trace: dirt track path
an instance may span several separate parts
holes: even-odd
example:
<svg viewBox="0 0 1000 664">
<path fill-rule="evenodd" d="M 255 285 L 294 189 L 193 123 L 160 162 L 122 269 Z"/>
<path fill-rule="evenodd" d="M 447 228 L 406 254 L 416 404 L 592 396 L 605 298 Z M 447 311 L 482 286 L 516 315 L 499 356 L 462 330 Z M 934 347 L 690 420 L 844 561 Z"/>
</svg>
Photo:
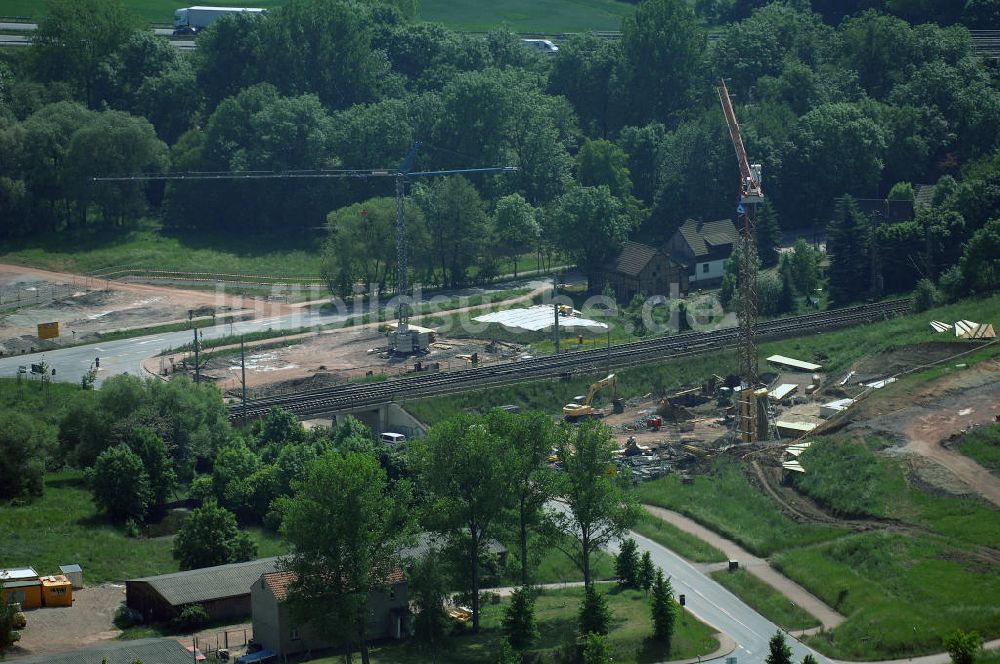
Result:
<svg viewBox="0 0 1000 664">
<path fill-rule="evenodd" d="M 950 436 L 972 426 L 992 423 L 1000 412 L 1000 380 L 963 395 L 959 402 L 948 401 L 914 418 L 906 430 L 907 444 L 903 449 L 925 457 L 946 468 L 983 498 L 1000 508 L 1000 479 L 967 456 L 943 446 L 941 442 Z"/>
<path fill-rule="evenodd" d="M 832 629 L 844 622 L 846 618 L 838 613 L 809 591 L 772 568 L 765 559 L 755 556 L 737 544 L 725 538 L 687 517 L 672 511 L 649 505 L 643 505 L 647 512 L 702 540 L 720 550 L 731 560 L 737 560 L 752 574 L 782 594 L 795 604 L 819 620 L 825 629 Z"/>
</svg>

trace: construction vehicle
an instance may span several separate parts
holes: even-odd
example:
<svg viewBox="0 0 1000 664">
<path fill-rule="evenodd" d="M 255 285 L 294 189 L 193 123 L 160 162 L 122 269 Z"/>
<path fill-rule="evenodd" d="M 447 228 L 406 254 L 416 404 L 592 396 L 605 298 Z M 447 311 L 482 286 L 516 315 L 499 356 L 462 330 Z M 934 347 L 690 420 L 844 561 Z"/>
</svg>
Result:
<svg viewBox="0 0 1000 664">
<path fill-rule="evenodd" d="M 623 402 L 617 396 L 617 378 L 614 373 L 591 385 L 585 398 L 578 397 L 574 402 L 563 407 L 563 415 L 567 421 L 575 421 L 581 418 L 602 417 L 604 412 L 593 408 L 592 404 L 594 396 L 603 388 L 610 386 L 611 390 L 611 401 L 614 414 L 624 412 Z"/>
</svg>

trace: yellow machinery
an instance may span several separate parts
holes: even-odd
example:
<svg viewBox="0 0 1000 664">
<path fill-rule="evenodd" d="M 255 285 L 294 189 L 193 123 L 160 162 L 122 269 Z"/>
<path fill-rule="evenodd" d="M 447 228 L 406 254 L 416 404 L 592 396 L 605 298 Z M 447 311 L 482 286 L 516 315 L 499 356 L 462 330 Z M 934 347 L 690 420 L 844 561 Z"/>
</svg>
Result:
<svg viewBox="0 0 1000 664">
<path fill-rule="evenodd" d="M 580 418 L 603 416 L 600 410 L 595 410 L 592 406 L 593 399 L 597 392 L 606 387 L 610 386 L 613 412 L 618 413 L 623 412 L 623 405 L 617 396 L 617 378 L 615 374 L 610 374 L 605 378 L 591 385 L 585 398 L 580 402 L 568 403 L 563 409 L 563 416 L 570 421 L 574 421 Z"/>
</svg>

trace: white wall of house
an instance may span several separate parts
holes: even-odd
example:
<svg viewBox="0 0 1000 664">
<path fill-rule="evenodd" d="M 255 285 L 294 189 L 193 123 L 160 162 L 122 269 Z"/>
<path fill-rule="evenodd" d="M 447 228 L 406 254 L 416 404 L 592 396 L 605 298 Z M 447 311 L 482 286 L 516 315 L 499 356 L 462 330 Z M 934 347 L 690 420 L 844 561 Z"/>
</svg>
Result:
<svg viewBox="0 0 1000 664">
<path fill-rule="evenodd" d="M 725 259 L 717 260 L 705 262 L 697 262 L 693 264 L 694 270 L 689 276 L 689 280 L 692 285 L 700 281 L 718 280 L 722 278 L 724 274 Z"/>
</svg>

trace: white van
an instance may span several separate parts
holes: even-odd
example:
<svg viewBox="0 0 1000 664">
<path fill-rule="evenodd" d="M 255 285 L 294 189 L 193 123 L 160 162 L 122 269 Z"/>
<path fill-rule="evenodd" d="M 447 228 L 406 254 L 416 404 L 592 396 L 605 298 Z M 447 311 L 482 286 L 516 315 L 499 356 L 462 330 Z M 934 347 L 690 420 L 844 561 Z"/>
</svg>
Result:
<svg viewBox="0 0 1000 664">
<path fill-rule="evenodd" d="M 380 438 L 381 442 L 390 446 L 402 443 L 406 441 L 406 436 L 399 433 L 388 432 L 381 434 Z"/>
<path fill-rule="evenodd" d="M 545 39 L 523 39 L 522 41 L 527 45 L 547 53 L 555 53 L 559 51 L 559 48 L 551 40 Z"/>
</svg>

